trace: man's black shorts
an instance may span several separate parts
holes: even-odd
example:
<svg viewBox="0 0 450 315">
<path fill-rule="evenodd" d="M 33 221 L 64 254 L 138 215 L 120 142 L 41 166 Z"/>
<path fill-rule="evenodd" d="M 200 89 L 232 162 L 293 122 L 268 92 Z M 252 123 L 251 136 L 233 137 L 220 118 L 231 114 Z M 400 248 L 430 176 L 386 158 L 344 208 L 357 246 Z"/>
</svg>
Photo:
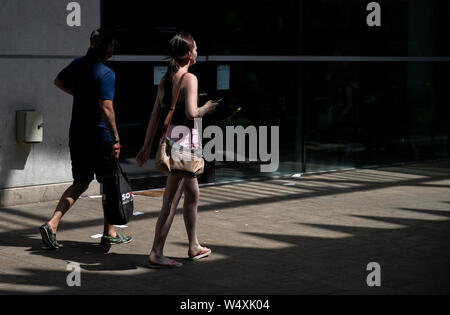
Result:
<svg viewBox="0 0 450 315">
<path fill-rule="evenodd" d="M 104 142 L 92 143 L 81 143 L 69 141 L 69 145 L 72 164 L 72 173 L 75 184 L 89 182 L 94 179 L 94 174 L 98 182 L 103 183 L 105 176 L 110 176 L 113 174 L 114 166 L 114 158 L 112 154 L 112 144 Z"/>
</svg>

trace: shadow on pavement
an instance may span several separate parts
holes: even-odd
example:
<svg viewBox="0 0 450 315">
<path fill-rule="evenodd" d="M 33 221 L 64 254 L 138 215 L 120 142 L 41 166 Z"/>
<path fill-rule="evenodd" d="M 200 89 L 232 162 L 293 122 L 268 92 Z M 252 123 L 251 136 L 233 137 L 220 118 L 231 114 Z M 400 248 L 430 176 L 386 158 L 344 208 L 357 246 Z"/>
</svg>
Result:
<svg viewBox="0 0 450 315">
<path fill-rule="evenodd" d="M 152 270 L 145 265 L 147 254 L 113 253 L 97 244 L 63 240 L 64 248 L 57 251 L 46 251 L 41 249 L 41 239 L 36 237 L 38 227 L 0 232 L 0 246 L 13 247 L 26 247 L 34 255 L 51 258 L 58 262 L 78 261 L 82 269 L 82 288 L 68 287 L 65 281 L 68 273 L 65 269 L 53 270 L 38 268 L 22 268 L 18 274 L 5 274 L 0 272 L 0 294 L 18 293 L 5 287 L 9 284 L 20 284 L 38 287 L 50 287 L 45 293 L 54 294 L 248 294 L 256 295 L 299 294 L 450 294 L 450 211 L 430 209 L 399 208 L 395 210 L 438 216 L 434 219 L 364 215 L 352 215 L 356 218 L 391 224 L 394 228 L 381 228 L 298 222 L 299 232 L 304 226 L 339 233 L 341 237 L 316 237 L 296 235 L 287 230 L 283 234 L 264 232 L 239 232 L 244 236 L 250 236 L 264 240 L 280 242 L 286 245 L 279 248 L 258 248 L 246 246 L 227 246 L 208 243 L 208 247 L 223 258 L 217 259 L 208 258 L 197 262 L 183 260 L 184 267 L 173 270 Z M 417 186 L 440 180 L 448 179 L 448 173 L 385 183 L 355 180 L 350 182 L 360 185 L 356 187 L 339 188 L 327 186 L 327 181 L 322 181 L 323 185 L 305 192 L 241 201 L 230 201 L 220 200 L 215 204 L 200 207 L 199 211 L 225 210 L 251 204 L 256 205 L 287 200 L 299 200 L 312 197 L 386 188 L 398 185 Z M 381 267 L 382 287 L 367 287 L 366 278 L 369 272 L 366 268 L 369 262 L 378 262 Z M 65 224 L 65 229 L 74 229 L 81 226 L 102 225 L 102 219 Z M 141 220 L 157 217 L 158 213 L 151 213 L 135 218 Z M 33 214 L 23 214 L 32 219 L 45 220 Z M 0 209 L 2 211 L 17 213 L 17 209 Z M 442 204 L 447 208 L 450 201 L 443 199 Z M 322 182 L 317 177 L 314 182 Z M 303 180 L 304 186 L 309 181 Z"/>
</svg>

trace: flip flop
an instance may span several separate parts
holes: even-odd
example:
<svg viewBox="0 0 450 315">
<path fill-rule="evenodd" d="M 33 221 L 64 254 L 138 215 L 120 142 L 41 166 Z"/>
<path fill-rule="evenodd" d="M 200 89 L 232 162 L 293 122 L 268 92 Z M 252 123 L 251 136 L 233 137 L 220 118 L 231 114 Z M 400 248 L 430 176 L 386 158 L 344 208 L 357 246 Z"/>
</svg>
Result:
<svg viewBox="0 0 450 315">
<path fill-rule="evenodd" d="M 194 260 L 198 260 L 202 258 L 208 257 L 211 253 L 212 252 L 211 249 L 207 248 L 203 248 L 200 252 L 195 255 L 191 256 L 193 255 L 188 254 L 190 259 L 196 261 Z"/>
<path fill-rule="evenodd" d="M 149 264 L 150 268 L 159 269 L 165 269 L 178 268 L 182 267 L 183 264 L 174 260 L 170 260 L 169 263 L 165 264 L 159 263 L 150 262 L 149 260 Z"/>
</svg>

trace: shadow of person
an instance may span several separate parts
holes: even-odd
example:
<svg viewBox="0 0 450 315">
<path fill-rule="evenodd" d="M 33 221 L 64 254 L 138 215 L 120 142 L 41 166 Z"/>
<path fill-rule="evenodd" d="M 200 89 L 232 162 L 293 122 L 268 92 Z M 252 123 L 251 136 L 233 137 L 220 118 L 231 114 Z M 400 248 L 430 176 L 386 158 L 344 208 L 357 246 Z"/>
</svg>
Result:
<svg viewBox="0 0 450 315">
<path fill-rule="evenodd" d="M 120 248 L 128 244 L 118 245 L 100 245 L 99 241 L 86 242 L 70 240 L 57 239 L 64 246 L 57 250 L 53 250 L 45 249 L 37 228 L 34 224 L 30 228 L 28 224 L 23 228 L 13 229 L 19 222 L 14 216 L 19 214 L 23 219 L 43 221 L 45 218 L 36 214 L 11 208 L 1 208 L 2 222 L 0 234 L 0 248 L 10 248 L 7 250 L 15 252 L 15 250 L 24 251 L 36 256 L 67 262 L 67 263 L 74 262 L 79 263 L 81 268 L 87 271 L 109 271 L 134 270 L 140 267 L 146 267 L 147 255 L 122 254 L 109 251 L 113 248 Z M 85 226 L 92 226 L 100 224 L 101 220 L 96 219 L 85 223 Z M 68 229 L 74 228 L 77 225 L 69 223 L 64 226 Z"/>
<path fill-rule="evenodd" d="M 75 262 L 79 264 L 81 269 L 88 271 L 115 271 L 134 270 L 140 267 L 144 267 L 144 264 L 146 255 L 111 253 L 110 250 L 112 246 L 110 245 L 102 245 L 98 243 L 93 243 L 74 241 L 65 241 L 63 240 L 59 242 L 64 245 L 62 248 L 55 250 L 51 250 L 44 247 L 35 245 L 31 248 L 27 250 L 34 255 L 38 255 L 54 259 L 64 260 L 68 263 Z"/>
</svg>

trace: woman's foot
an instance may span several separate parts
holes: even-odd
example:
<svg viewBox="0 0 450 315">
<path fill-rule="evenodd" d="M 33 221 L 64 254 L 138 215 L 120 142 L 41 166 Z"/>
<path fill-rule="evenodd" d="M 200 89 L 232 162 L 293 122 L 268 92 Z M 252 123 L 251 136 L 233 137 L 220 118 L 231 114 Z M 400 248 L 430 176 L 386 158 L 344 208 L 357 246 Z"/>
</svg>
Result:
<svg viewBox="0 0 450 315">
<path fill-rule="evenodd" d="M 182 267 L 183 264 L 173 259 L 163 256 L 159 256 L 155 254 L 152 252 L 149 256 L 149 263 L 150 267 L 163 268 L 178 268 Z"/>
<path fill-rule="evenodd" d="M 210 248 L 200 246 L 194 250 L 191 250 L 191 248 L 188 252 L 188 255 L 191 260 L 197 260 L 199 259 L 208 257 L 211 253 L 212 252 Z"/>
</svg>

